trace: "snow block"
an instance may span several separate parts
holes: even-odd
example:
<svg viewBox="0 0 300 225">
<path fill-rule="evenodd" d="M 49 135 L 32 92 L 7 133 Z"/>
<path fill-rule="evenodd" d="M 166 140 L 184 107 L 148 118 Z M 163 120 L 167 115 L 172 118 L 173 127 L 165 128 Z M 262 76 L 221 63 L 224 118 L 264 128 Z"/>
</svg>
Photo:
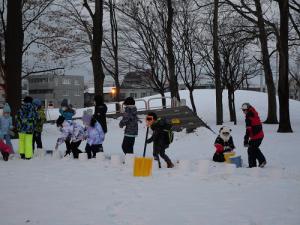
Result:
<svg viewBox="0 0 300 225">
<path fill-rule="evenodd" d="M 105 159 L 105 157 L 104 152 L 100 152 L 96 153 L 96 160 L 100 161 L 104 161 Z"/>
<path fill-rule="evenodd" d="M 225 173 L 229 175 L 233 174 L 235 172 L 236 166 L 235 164 L 224 164 L 225 166 Z"/>
<path fill-rule="evenodd" d="M 87 153 L 80 153 L 78 159 L 82 161 L 88 160 L 87 159 Z"/>
<path fill-rule="evenodd" d="M 125 165 L 129 167 L 133 167 L 134 161 L 134 159 L 135 155 L 133 154 L 126 154 L 124 159 Z"/>
<path fill-rule="evenodd" d="M 111 164 L 114 166 L 118 166 L 122 164 L 123 162 L 121 155 L 117 154 L 113 154 L 112 156 L 111 154 Z"/>
<path fill-rule="evenodd" d="M 208 174 L 210 161 L 208 160 L 200 160 L 197 162 L 197 166 L 196 168 L 199 175 L 206 175 Z"/>
<path fill-rule="evenodd" d="M 178 166 L 179 169 L 185 171 L 192 169 L 191 168 L 191 164 L 190 160 L 180 160 Z"/>
</svg>

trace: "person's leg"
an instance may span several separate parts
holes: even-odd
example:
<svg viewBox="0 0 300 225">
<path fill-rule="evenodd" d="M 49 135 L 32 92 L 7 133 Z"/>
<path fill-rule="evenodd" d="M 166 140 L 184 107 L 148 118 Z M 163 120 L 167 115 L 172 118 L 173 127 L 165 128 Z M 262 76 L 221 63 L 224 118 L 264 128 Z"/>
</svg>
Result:
<svg viewBox="0 0 300 225">
<path fill-rule="evenodd" d="M 33 135 L 31 134 L 25 134 L 25 158 L 27 159 L 31 159 L 33 155 L 32 143 Z"/>
<path fill-rule="evenodd" d="M 36 136 L 36 132 L 33 133 L 32 146 L 33 152 L 33 154 L 35 150 Z"/>
<path fill-rule="evenodd" d="M 86 144 L 85 150 L 87 154 L 88 159 L 91 159 L 92 155 L 91 154 L 91 150 L 92 150 L 90 145 L 88 144 Z"/>
<path fill-rule="evenodd" d="M 164 159 L 167 164 L 168 169 L 169 168 L 173 168 L 174 166 L 174 165 L 170 159 L 165 153 L 165 149 L 161 148 L 163 149 L 160 149 L 159 155 Z"/>
<path fill-rule="evenodd" d="M 25 133 L 19 133 L 19 140 L 18 153 L 19 153 L 21 158 L 24 159 L 25 159 Z"/>
<path fill-rule="evenodd" d="M 153 154 L 154 160 L 157 160 L 158 161 L 158 165 L 160 169 L 161 168 L 161 164 L 159 156 L 159 148 L 153 144 Z"/>
<path fill-rule="evenodd" d="M 76 160 L 77 158 L 78 160 L 79 154 L 81 151 L 77 148 L 80 146 L 81 142 L 82 141 L 78 141 L 76 142 L 72 142 L 70 143 L 71 147 L 71 150 L 73 154 L 73 156 Z"/>
<path fill-rule="evenodd" d="M 259 166 L 262 167 L 266 164 L 266 160 L 265 157 L 261 151 L 259 147 L 261 144 L 263 139 L 259 139 L 257 140 L 251 141 L 253 146 L 255 150 L 255 156 L 259 163 Z"/>
<path fill-rule="evenodd" d="M 3 152 L 1 151 L 3 158 L 4 161 L 8 161 L 9 157 L 9 153 L 5 152 Z"/>
<path fill-rule="evenodd" d="M 67 139 L 65 140 L 66 148 L 65 156 L 71 153 L 72 152 L 71 148 L 70 139 Z"/>
<path fill-rule="evenodd" d="M 132 137 L 124 136 L 123 143 L 122 142 L 122 147 L 124 154 L 130 153 L 133 154 L 133 148 L 135 141 L 135 137 Z"/>
<path fill-rule="evenodd" d="M 14 152 L 13 147 L 11 141 L 10 135 L 9 134 L 5 134 L 7 135 L 4 135 L 5 143 L 11 147 L 12 155 Z"/>
<path fill-rule="evenodd" d="M 37 148 L 42 149 L 43 148 L 42 143 L 41 136 L 41 132 L 36 132 L 36 140 Z"/>
</svg>

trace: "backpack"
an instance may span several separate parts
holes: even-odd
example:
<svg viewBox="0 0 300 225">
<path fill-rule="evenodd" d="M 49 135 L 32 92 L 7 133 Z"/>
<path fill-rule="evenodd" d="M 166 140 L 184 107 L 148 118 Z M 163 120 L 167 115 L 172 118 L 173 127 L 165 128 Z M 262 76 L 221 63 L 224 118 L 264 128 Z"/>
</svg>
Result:
<svg viewBox="0 0 300 225">
<path fill-rule="evenodd" d="M 166 144 L 168 145 L 172 143 L 174 139 L 174 131 L 172 129 L 172 125 L 170 123 L 166 122 L 165 123 L 163 130 L 166 134 Z"/>
</svg>

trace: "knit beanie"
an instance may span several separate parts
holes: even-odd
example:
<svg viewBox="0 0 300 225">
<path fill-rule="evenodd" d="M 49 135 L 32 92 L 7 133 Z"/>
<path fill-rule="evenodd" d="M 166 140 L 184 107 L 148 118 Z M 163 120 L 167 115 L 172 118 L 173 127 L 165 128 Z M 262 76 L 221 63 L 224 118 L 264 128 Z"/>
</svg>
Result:
<svg viewBox="0 0 300 225">
<path fill-rule="evenodd" d="M 5 103 L 4 107 L 3 108 L 3 112 L 6 113 L 11 113 L 11 109 L 8 103 Z"/>
<path fill-rule="evenodd" d="M 32 97 L 28 96 L 26 96 L 23 100 L 24 103 L 32 103 L 33 100 Z"/>
<path fill-rule="evenodd" d="M 68 100 L 67 99 L 63 99 L 61 103 L 61 107 L 68 107 Z"/>
<path fill-rule="evenodd" d="M 124 105 L 135 105 L 135 100 L 131 97 L 127 97 L 124 102 Z"/>
<path fill-rule="evenodd" d="M 36 97 L 33 101 L 33 103 L 36 107 L 40 107 L 42 104 L 41 100 L 37 98 Z"/>
</svg>

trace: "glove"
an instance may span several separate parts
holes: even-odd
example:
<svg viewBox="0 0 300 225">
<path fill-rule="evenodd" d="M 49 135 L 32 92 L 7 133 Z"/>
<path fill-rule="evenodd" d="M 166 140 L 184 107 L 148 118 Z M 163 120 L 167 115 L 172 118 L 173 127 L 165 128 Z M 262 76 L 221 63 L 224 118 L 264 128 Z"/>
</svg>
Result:
<svg viewBox="0 0 300 225">
<path fill-rule="evenodd" d="M 229 151 L 231 151 L 231 148 L 229 146 L 225 146 L 224 148 L 224 152 Z"/>
</svg>

